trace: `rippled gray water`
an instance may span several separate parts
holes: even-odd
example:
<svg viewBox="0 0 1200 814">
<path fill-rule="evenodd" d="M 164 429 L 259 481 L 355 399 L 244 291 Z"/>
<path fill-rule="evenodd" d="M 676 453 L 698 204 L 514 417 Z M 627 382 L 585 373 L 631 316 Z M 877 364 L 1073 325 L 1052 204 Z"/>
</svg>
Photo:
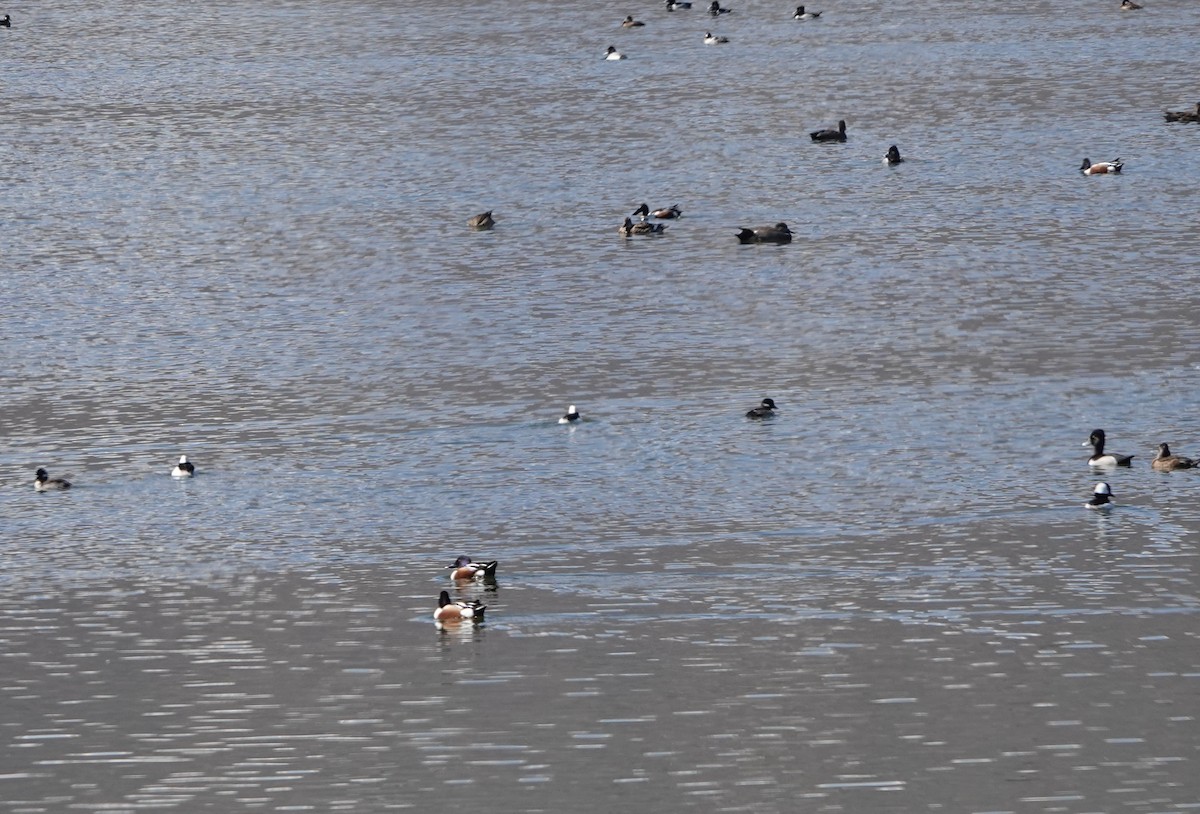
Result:
<svg viewBox="0 0 1200 814">
<path fill-rule="evenodd" d="M 0 30 L 0 213 L 3 219 L 0 343 L 0 811 L 544 811 L 913 812 L 1177 812 L 1200 807 L 1197 754 L 1200 474 L 1151 472 L 1155 444 L 1200 454 L 1200 268 L 1191 251 L 1200 233 L 1200 127 L 1161 121 L 1198 99 L 1200 5 L 1158 0 L 1131 14 L 1114 2 L 941 3 L 929 8 L 830 0 L 819 22 L 795 23 L 786 3 L 730 0 L 734 14 L 530 0 L 490 6 L 374 2 L 78 5 L 10 6 L 14 27 Z M 429 618 L 442 587 L 490 606 L 485 626 L 438 631 Z M 615 228 L 641 202 L 684 209 L 661 238 L 622 240 Z M 1107 428 L 1112 450 L 1138 455 L 1134 468 L 1097 476 L 1079 445 L 1094 426 Z M 441 567 L 461 553 L 502 561 L 496 586 L 450 586 Z M 798 235 L 788 247 L 737 245 L 736 229 L 785 220 Z M 1099 476 L 1111 482 L 1119 507 L 1104 517 L 1080 508 Z M 1120 177 L 1081 177 L 1083 156 L 1127 162 Z M 34 493 L 37 466 L 75 481 L 67 493 Z M 805 134 L 847 119 L 846 145 L 813 145 Z M 769 423 L 742 417 L 766 394 L 781 406 Z M 166 475 L 181 452 L 198 464 L 193 481 Z M 467 216 L 494 208 L 496 229 L 471 233 Z M 568 402 L 585 414 L 577 427 L 556 424 Z M 892 142 L 908 157 L 895 169 L 880 162 Z M 731 38 L 727 46 L 703 46 L 706 29 Z M 619 63 L 600 59 L 609 43 L 630 55 Z"/>
</svg>

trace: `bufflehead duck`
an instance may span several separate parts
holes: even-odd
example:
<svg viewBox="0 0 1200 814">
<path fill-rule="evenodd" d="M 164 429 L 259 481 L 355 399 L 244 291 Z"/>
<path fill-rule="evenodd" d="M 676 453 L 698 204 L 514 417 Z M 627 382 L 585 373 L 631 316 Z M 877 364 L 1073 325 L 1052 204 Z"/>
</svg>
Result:
<svg viewBox="0 0 1200 814">
<path fill-rule="evenodd" d="M 839 120 L 837 129 L 828 128 L 810 132 L 810 136 L 813 142 L 847 142 L 845 120 Z"/>
<path fill-rule="evenodd" d="M 801 20 L 814 20 L 820 17 L 821 12 L 806 12 L 804 6 L 798 6 L 794 15 L 794 19 Z"/>
<path fill-rule="evenodd" d="M 473 579 L 494 580 L 498 561 L 479 563 L 473 562 L 469 556 L 464 555 L 458 557 L 453 564 L 447 567 L 451 572 L 451 580 L 469 580 Z"/>
<path fill-rule="evenodd" d="M 625 55 L 618 52 L 615 46 L 610 45 L 607 49 L 605 57 L 606 60 L 621 60 L 626 58 Z"/>
<path fill-rule="evenodd" d="M 780 222 L 772 226 L 763 226 L 752 228 L 741 228 L 737 236 L 741 244 L 760 243 L 786 244 L 791 242 L 792 233 L 786 223 Z"/>
<path fill-rule="evenodd" d="M 493 217 L 492 210 L 475 215 L 468 220 L 468 226 L 477 230 L 487 230 L 492 228 L 495 222 Z"/>
<path fill-rule="evenodd" d="M 883 160 L 887 165 L 894 166 L 903 162 L 904 159 L 901 156 L 897 146 L 893 144 L 888 150 Z"/>
<path fill-rule="evenodd" d="M 443 622 L 469 620 L 475 622 L 482 622 L 486 607 L 477 600 L 465 601 L 451 601 L 448 592 L 443 590 L 439 597 L 439 605 L 433 614 L 433 618 L 437 621 Z"/>
<path fill-rule="evenodd" d="M 747 418 L 757 419 L 768 418 L 775 415 L 776 406 L 774 402 L 771 398 L 764 398 L 761 402 L 759 406 L 753 408 L 746 413 Z"/>
<path fill-rule="evenodd" d="M 1084 442 L 1082 446 L 1092 446 L 1093 454 L 1088 461 L 1089 465 L 1096 467 L 1131 466 L 1131 461 L 1135 455 L 1120 455 L 1104 452 L 1106 436 L 1104 430 L 1095 428 L 1090 435 L 1088 441 Z"/>
<path fill-rule="evenodd" d="M 178 463 L 171 471 L 171 476 L 177 478 L 188 478 L 193 476 L 195 472 L 195 468 L 193 464 L 188 461 L 186 455 L 181 455 Z"/>
<path fill-rule="evenodd" d="M 710 32 L 706 32 L 704 39 L 704 44 L 720 44 L 729 43 L 729 38 L 722 36 L 715 36 Z"/>
<path fill-rule="evenodd" d="M 666 7 L 669 12 L 679 9 L 687 10 L 692 8 L 692 2 L 685 1 L 680 3 L 676 0 L 666 0 Z"/>
<path fill-rule="evenodd" d="M 1200 461 L 1172 454 L 1167 443 L 1159 443 L 1158 448 L 1158 453 L 1151 463 L 1152 468 L 1159 471 L 1171 471 L 1179 469 L 1188 469 L 1200 466 Z"/>
<path fill-rule="evenodd" d="M 1144 7 L 1136 3 L 1131 0 L 1122 0 L 1120 8 L 1123 10 L 1139 10 Z"/>
<path fill-rule="evenodd" d="M 712 0 L 708 10 L 711 15 L 715 17 L 721 14 L 726 14 L 731 12 L 731 9 L 723 8 L 719 5 L 719 0 Z"/>
<path fill-rule="evenodd" d="M 1108 483 L 1101 482 L 1096 484 L 1093 491 L 1093 496 L 1084 506 L 1090 509 L 1109 509 L 1114 505 L 1111 498 L 1114 496 Z"/>
<path fill-rule="evenodd" d="M 653 224 L 645 221 L 633 222 L 630 217 L 626 217 L 623 224 L 619 229 L 619 234 L 627 237 L 633 235 L 653 235 L 662 234 L 667 228 L 665 224 Z"/>
<path fill-rule="evenodd" d="M 1123 165 L 1119 158 L 1108 162 L 1099 162 L 1093 165 L 1089 159 L 1085 157 L 1079 170 L 1085 175 L 1102 174 L 1116 174 L 1121 172 Z"/>
<path fill-rule="evenodd" d="M 43 468 L 39 468 L 36 472 L 34 486 L 36 491 L 64 490 L 71 487 L 70 482 L 60 478 L 49 479 L 47 471 Z"/>
<path fill-rule="evenodd" d="M 682 216 L 681 209 L 676 205 L 666 208 L 662 208 L 651 211 L 646 203 L 643 203 L 638 209 L 633 212 L 633 216 L 639 216 L 643 218 L 650 216 L 659 219 L 676 219 Z"/>
<path fill-rule="evenodd" d="M 6 14 L 2 20 L 0 20 L 0 27 L 6 27 L 11 28 L 11 24 L 10 15 Z"/>
<path fill-rule="evenodd" d="M 571 404 L 568 408 L 567 412 L 559 419 L 558 423 L 565 424 L 574 423 L 580 421 L 581 417 L 575 405 Z"/>
<path fill-rule="evenodd" d="M 644 22 L 635 20 L 632 15 L 628 15 L 623 22 L 622 20 L 621 26 L 627 28 L 640 27 L 644 26 Z"/>
<path fill-rule="evenodd" d="M 1164 117 L 1167 122 L 1200 122 L 1200 103 L 1197 103 L 1195 111 L 1164 111 Z"/>
</svg>

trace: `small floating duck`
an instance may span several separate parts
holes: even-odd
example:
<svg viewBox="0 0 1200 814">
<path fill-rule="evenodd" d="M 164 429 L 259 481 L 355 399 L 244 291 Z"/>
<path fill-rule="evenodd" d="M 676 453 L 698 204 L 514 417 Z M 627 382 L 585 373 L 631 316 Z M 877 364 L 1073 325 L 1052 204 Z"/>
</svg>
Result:
<svg viewBox="0 0 1200 814">
<path fill-rule="evenodd" d="M 1084 175 L 1103 174 L 1116 174 L 1121 172 L 1123 165 L 1119 158 L 1108 162 L 1099 162 L 1093 165 L 1086 156 L 1083 160 L 1080 170 Z"/>
<path fill-rule="evenodd" d="M 619 234 L 628 237 L 632 235 L 658 235 L 663 233 L 667 227 L 663 224 L 653 224 L 645 221 L 633 222 L 630 217 L 626 217 L 624 223 L 619 229 Z"/>
<path fill-rule="evenodd" d="M 618 51 L 614 46 L 610 45 L 607 49 L 604 59 L 606 60 L 612 61 L 625 59 L 627 57 Z"/>
<path fill-rule="evenodd" d="M 676 219 L 682 216 L 681 209 L 676 205 L 666 208 L 662 208 L 651 211 L 646 203 L 643 203 L 638 209 L 634 211 L 633 216 L 640 216 L 644 218 L 650 216 L 659 219 Z"/>
<path fill-rule="evenodd" d="M 1130 466 L 1134 455 L 1119 455 L 1110 453 L 1106 454 L 1104 450 L 1106 437 L 1104 429 L 1094 429 L 1091 433 L 1088 440 L 1082 446 L 1092 446 L 1093 454 L 1088 461 L 1089 466 L 1098 467 Z"/>
<path fill-rule="evenodd" d="M 806 12 L 805 7 L 802 5 L 797 7 L 793 19 L 800 20 L 814 20 L 818 18 L 822 12 Z"/>
<path fill-rule="evenodd" d="M 1143 6 L 1136 3 L 1131 0 L 1122 0 L 1120 8 L 1123 10 L 1139 10 L 1143 8 Z"/>
<path fill-rule="evenodd" d="M 667 12 L 674 12 L 676 9 L 687 10 L 692 8 L 692 2 L 685 1 L 680 3 L 678 0 L 666 0 Z"/>
<path fill-rule="evenodd" d="M 571 404 L 568 408 L 566 413 L 558 420 L 558 423 L 563 424 L 569 424 L 579 422 L 582 418 L 575 405 Z"/>
<path fill-rule="evenodd" d="M 432 615 L 435 620 L 441 622 L 450 622 L 468 620 L 478 623 L 483 621 L 486 606 L 477 600 L 465 601 L 451 601 L 448 591 L 442 590 L 439 597 L 439 605 Z"/>
<path fill-rule="evenodd" d="M 1200 103 L 1197 103 L 1195 111 L 1164 111 L 1164 117 L 1167 122 L 1184 122 L 1193 123 L 1200 122 Z"/>
<path fill-rule="evenodd" d="M 177 464 L 171 471 L 171 476 L 175 478 L 189 478 L 194 476 L 195 468 L 193 464 L 188 461 L 186 455 L 181 455 Z"/>
<path fill-rule="evenodd" d="M 828 128 L 810 132 L 810 136 L 813 142 L 847 142 L 846 129 L 846 122 L 840 119 L 837 129 Z"/>
<path fill-rule="evenodd" d="M 492 561 L 481 563 L 474 563 L 469 556 L 463 555 L 456 558 L 455 562 L 447 567 L 451 572 L 450 577 L 454 580 L 469 580 L 473 579 L 494 580 L 498 561 Z"/>
<path fill-rule="evenodd" d="M 752 228 L 741 228 L 737 236 L 739 242 L 743 244 L 758 243 L 786 244 L 792 241 L 792 233 L 786 223 L 780 222 L 772 226 L 763 226 Z"/>
<path fill-rule="evenodd" d="M 40 468 L 36 470 L 34 487 L 36 491 L 41 491 L 64 490 L 71 487 L 71 483 L 63 479 L 59 478 L 49 479 L 47 469 Z"/>
<path fill-rule="evenodd" d="M 704 39 L 704 44 L 721 44 L 728 43 L 729 39 L 724 36 L 715 36 L 710 32 L 706 32 Z"/>
<path fill-rule="evenodd" d="M 711 15 L 715 17 L 719 15 L 731 13 L 731 9 L 721 7 L 718 0 L 712 0 L 708 10 Z"/>
<path fill-rule="evenodd" d="M 892 145 L 888 150 L 883 159 L 883 162 L 891 166 L 894 166 L 904 161 L 896 145 Z"/>
<path fill-rule="evenodd" d="M 487 230 L 492 228 L 495 223 L 493 216 L 493 210 L 475 215 L 468 220 L 468 227 L 478 230 Z"/>
<path fill-rule="evenodd" d="M 1093 496 L 1084 506 L 1090 509 L 1110 509 L 1113 505 L 1112 498 L 1113 494 L 1109 484 L 1105 482 L 1101 482 L 1096 484 L 1093 491 Z"/>
<path fill-rule="evenodd" d="M 11 28 L 11 24 L 10 15 L 6 14 L 0 21 L 0 27 Z"/>
<path fill-rule="evenodd" d="M 1151 462 L 1152 468 L 1159 471 L 1172 471 L 1182 469 L 1198 468 L 1200 462 L 1186 457 L 1172 454 L 1167 443 L 1159 443 L 1156 457 Z"/>
<path fill-rule="evenodd" d="M 775 415 L 776 406 L 772 398 L 764 398 L 761 402 L 759 406 L 753 408 L 746 413 L 746 418 L 757 419 L 762 419 L 772 417 Z"/>
<path fill-rule="evenodd" d="M 641 27 L 645 25 L 644 22 L 635 20 L 632 15 L 628 15 L 622 23 L 621 22 L 622 27 L 628 28 Z"/>
</svg>

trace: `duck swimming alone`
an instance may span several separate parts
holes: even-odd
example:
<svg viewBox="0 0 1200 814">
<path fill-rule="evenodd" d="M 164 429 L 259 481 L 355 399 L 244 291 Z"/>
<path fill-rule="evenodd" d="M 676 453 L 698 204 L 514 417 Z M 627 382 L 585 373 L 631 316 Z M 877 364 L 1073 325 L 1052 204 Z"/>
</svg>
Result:
<svg viewBox="0 0 1200 814">
<path fill-rule="evenodd" d="M 475 215 L 468 220 L 468 227 L 478 230 L 487 230 L 492 228 L 495 223 L 493 216 L 492 210 Z"/>
<path fill-rule="evenodd" d="M 456 558 L 455 562 L 447 567 L 451 572 L 450 577 L 454 580 L 469 580 L 473 579 L 494 580 L 498 561 L 492 561 L 481 563 L 474 563 L 469 556 L 463 555 Z"/>
<path fill-rule="evenodd" d="M 1101 429 L 1094 429 L 1091 433 L 1088 440 L 1082 446 L 1092 446 L 1093 454 L 1088 461 L 1089 466 L 1098 467 L 1130 466 L 1134 455 L 1119 455 L 1105 452 L 1105 431 Z"/>
<path fill-rule="evenodd" d="M 883 162 L 891 166 L 894 166 L 900 163 L 904 160 L 901 156 L 897 146 L 893 144 L 888 150 L 884 157 Z"/>
<path fill-rule="evenodd" d="M 580 421 L 581 417 L 575 405 L 571 404 L 568 408 L 566 414 L 559 419 L 558 423 L 563 424 L 568 424 Z"/>
<path fill-rule="evenodd" d="M 723 8 L 719 5 L 719 0 L 712 0 L 708 10 L 711 15 L 715 17 L 722 14 L 726 14 L 731 12 L 731 9 Z"/>
<path fill-rule="evenodd" d="M 672 12 L 678 9 L 687 10 L 692 8 L 692 2 L 685 0 L 683 2 L 679 2 L 676 0 L 666 0 L 667 11 Z"/>
<path fill-rule="evenodd" d="M 1177 455 L 1172 454 L 1167 443 L 1159 443 L 1156 457 L 1151 462 L 1152 468 L 1159 471 L 1170 471 L 1195 468 L 1200 465 L 1200 461 Z"/>
<path fill-rule="evenodd" d="M 70 482 L 60 478 L 49 479 L 46 469 L 40 468 L 36 471 L 34 487 L 36 491 L 43 491 L 64 490 L 71 487 Z"/>
<path fill-rule="evenodd" d="M 729 39 L 724 36 L 715 36 L 710 32 L 706 32 L 704 39 L 704 44 L 721 44 L 728 43 Z"/>
<path fill-rule="evenodd" d="M 11 24 L 10 15 L 6 14 L 0 21 L 0 27 L 11 28 Z"/>
<path fill-rule="evenodd" d="M 1121 172 L 1123 165 L 1119 158 L 1108 162 L 1099 162 L 1093 165 L 1086 156 L 1083 160 L 1080 170 L 1084 175 L 1103 174 L 1116 174 Z"/>
<path fill-rule="evenodd" d="M 761 402 L 759 406 L 753 408 L 746 413 L 746 418 L 757 419 L 772 418 L 775 414 L 776 406 L 774 402 L 771 398 L 764 398 Z"/>
<path fill-rule="evenodd" d="M 810 136 L 813 142 L 847 142 L 846 129 L 846 122 L 840 119 L 837 129 L 828 128 L 810 132 Z"/>
<path fill-rule="evenodd" d="M 786 223 L 780 222 L 772 226 L 763 226 L 752 228 L 741 228 L 737 236 L 739 242 L 743 244 L 758 243 L 786 244 L 792 241 L 792 233 Z"/>
<path fill-rule="evenodd" d="M 1139 10 L 1143 8 L 1143 6 L 1136 3 L 1131 0 L 1122 0 L 1120 8 L 1123 10 Z"/>
<path fill-rule="evenodd" d="M 477 600 L 465 601 L 451 601 L 448 591 L 442 590 L 439 597 L 439 605 L 432 615 L 435 620 L 441 622 L 451 622 L 467 620 L 474 622 L 482 622 L 486 606 Z"/>
<path fill-rule="evenodd" d="M 1093 492 L 1093 496 L 1084 506 L 1090 509 L 1110 509 L 1113 505 L 1112 498 L 1113 494 L 1108 483 L 1104 482 L 1096 483 Z"/>
<path fill-rule="evenodd" d="M 188 461 L 186 455 L 181 455 L 177 464 L 170 473 L 173 478 L 189 478 L 194 476 L 195 468 L 193 464 Z"/>
<path fill-rule="evenodd" d="M 626 28 L 640 27 L 644 26 L 644 22 L 635 20 L 631 14 L 625 18 L 621 25 Z"/>
<path fill-rule="evenodd" d="M 607 49 L 605 56 L 605 60 L 621 60 L 627 57 L 616 50 L 615 46 L 610 45 Z"/>
<path fill-rule="evenodd" d="M 640 216 L 644 218 L 648 216 L 660 219 L 676 219 L 682 216 L 681 209 L 676 205 L 666 208 L 662 208 L 651 211 L 646 203 L 643 203 L 638 209 L 633 212 L 634 217 Z"/>
<path fill-rule="evenodd" d="M 814 20 L 818 18 L 822 12 L 806 12 L 805 7 L 803 6 L 798 6 L 792 19 L 801 20 Z"/>
<path fill-rule="evenodd" d="M 1197 103 L 1194 111 L 1164 111 L 1164 117 L 1167 122 L 1180 122 L 1193 123 L 1200 122 L 1200 103 Z"/>
</svg>

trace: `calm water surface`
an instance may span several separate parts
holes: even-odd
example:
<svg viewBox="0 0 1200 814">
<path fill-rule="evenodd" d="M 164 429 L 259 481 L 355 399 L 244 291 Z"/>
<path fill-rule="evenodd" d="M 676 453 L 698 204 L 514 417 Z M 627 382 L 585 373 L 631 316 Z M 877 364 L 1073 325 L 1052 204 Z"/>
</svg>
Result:
<svg viewBox="0 0 1200 814">
<path fill-rule="evenodd" d="M 958 812 L 1179 812 L 1198 808 L 1200 474 L 1151 472 L 1155 444 L 1200 454 L 1199 127 L 1161 121 L 1198 99 L 1200 4 L 1167 0 L 1124 14 L 1116 2 L 942 3 L 928 9 L 832 0 L 817 23 L 795 23 L 785 3 L 738 0 L 721 20 L 641 0 L 629 6 L 523 0 L 494 8 L 372 2 L 87 5 L 52 2 L 16 7 L 0 41 L 0 216 L 4 225 L 0 367 L 0 811 L 487 811 Z M 437 631 L 429 617 L 441 588 L 490 606 L 483 627 Z M 641 202 L 684 209 L 661 238 L 622 240 L 615 228 Z M 497 585 L 450 586 L 441 567 L 461 553 L 501 561 Z M 1138 456 L 1129 471 L 1090 473 L 1081 441 L 1102 426 L 1113 450 Z M 737 245 L 736 229 L 785 220 L 798 235 L 788 247 Z M 1111 482 L 1119 507 L 1103 517 L 1080 508 L 1099 477 Z M 1127 162 L 1120 177 L 1081 177 L 1083 156 Z M 34 494 L 37 466 L 75 481 L 68 493 Z M 847 119 L 847 144 L 812 145 L 806 133 Z M 742 418 L 766 394 L 781 406 L 772 422 Z M 198 465 L 193 481 L 166 476 L 182 452 Z M 467 216 L 494 208 L 496 229 L 470 233 Z M 889 169 L 880 157 L 895 142 L 909 160 Z M 556 424 L 569 402 L 585 415 L 577 427 Z M 600 59 L 609 43 L 630 55 L 619 63 Z M 708 29 L 732 42 L 703 46 Z"/>
</svg>

